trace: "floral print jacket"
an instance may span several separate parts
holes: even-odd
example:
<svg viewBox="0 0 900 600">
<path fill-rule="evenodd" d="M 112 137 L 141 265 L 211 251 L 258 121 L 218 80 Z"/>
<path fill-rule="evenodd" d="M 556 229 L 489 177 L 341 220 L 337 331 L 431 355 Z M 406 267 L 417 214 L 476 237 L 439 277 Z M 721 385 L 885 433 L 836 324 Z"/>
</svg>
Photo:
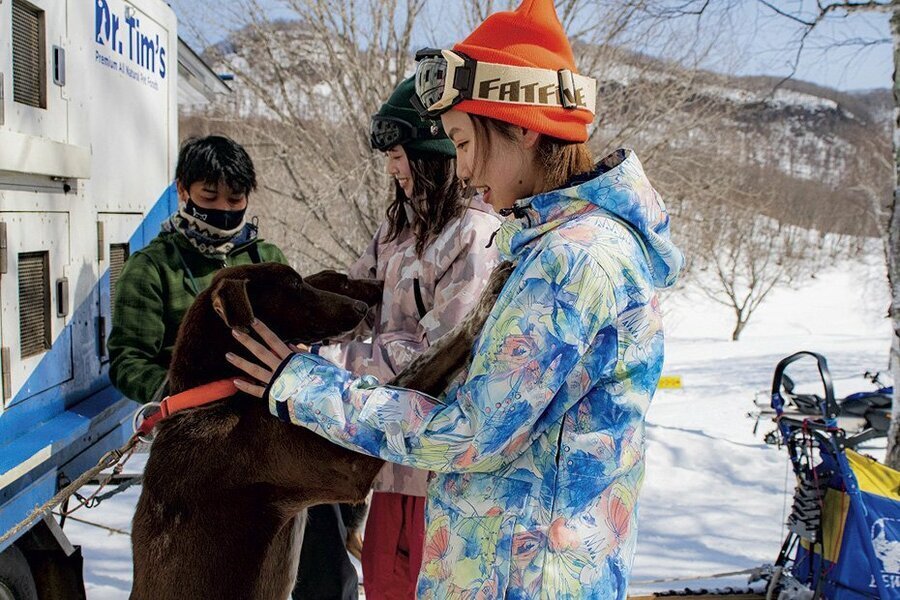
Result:
<svg viewBox="0 0 900 600">
<path fill-rule="evenodd" d="M 371 377 L 357 378 L 320 357 L 302 353 L 286 360 L 267 391 L 270 410 L 277 416 L 308 428 L 345 447 L 437 473 L 429 487 L 424 557 L 416 594 L 423 599 L 519 598 L 528 599 L 625 598 L 636 539 L 637 499 L 644 473 L 644 419 L 663 366 L 663 333 L 656 289 L 674 284 L 684 258 L 670 240 L 667 211 L 633 151 L 619 150 L 600 162 L 594 172 L 562 188 L 519 201 L 495 239 L 502 256 L 518 262 L 475 345 L 469 374 L 438 400 L 409 390 L 381 386 Z"/>
</svg>

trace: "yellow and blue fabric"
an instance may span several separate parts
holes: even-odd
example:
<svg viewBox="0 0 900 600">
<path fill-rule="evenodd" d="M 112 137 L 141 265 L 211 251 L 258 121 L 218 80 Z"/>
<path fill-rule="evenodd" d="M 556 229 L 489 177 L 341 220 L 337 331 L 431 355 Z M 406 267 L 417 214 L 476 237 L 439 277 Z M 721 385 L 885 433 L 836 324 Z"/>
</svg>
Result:
<svg viewBox="0 0 900 600">
<path fill-rule="evenodd" d="M 622 149 L 599 163 L 595 171 L 563 188 L 520 201 L 495 238 L 502 256 L 518 262 L 475 345 L 469 373 L 438 400 L 410 390 L 382 386 L 371 377 L 359 378 L 312 354 L 298 354 L 284 362 L 268 391 L 270 412 L 346 447 L 398 463 L 437 472 L 428 489 L 424 557 L 416 596 L 421 599 L 498 598 L 625 599 L 636 540 L 637 500 L 644 475 L 645 416 L 659 380 L 663 362 L 663 331 L 656 289 L 673 284 L 683 263 L 683 256 L 670 241 L 667 211 L 634 153 Z"/>
<path fill-rule="evenodd" d="M 810 547 L 806 542 L 799 548 L 792 571 L 796 578 L 813 588 L 824 571 L 823 595 L 830 600 L 900 599 L 900 473 L 851 450 L 847 450 L 842 454 L 822 453 L 822 464 L 815 469 L 825 477 L 830 473 L 823 505 L 823 545 Z"/>
</svg>

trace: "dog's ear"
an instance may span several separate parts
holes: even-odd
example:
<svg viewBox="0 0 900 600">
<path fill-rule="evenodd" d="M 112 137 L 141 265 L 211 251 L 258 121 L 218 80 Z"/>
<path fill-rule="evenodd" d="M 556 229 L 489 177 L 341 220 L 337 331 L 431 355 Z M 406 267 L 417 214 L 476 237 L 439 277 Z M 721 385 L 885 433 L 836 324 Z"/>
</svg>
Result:
<svg viewBox="0 0 900 600">
<path fill-rule="evenodd" d="M 340 294 L 364 302 L 371 307 L 380 303 L 382 298 L 383 282 L 375 279 L 354 279 L 345 274 L 332 270 L 324 270 L 304 278 L 306 283 L 320 290 Z"/>
<path fill-rule="evenodd" d="M 349 278 L 346 274 L 330 269 L 326 269 L 314 274 L 304 277 L 303 280 L 310 285 L 320 290 L 338 293 L 342 293 L 341 289 L 345 286 Z"/>
<path fill-rule="evenodd" d="M 373 307 L 381 303 L 383 294 L 384 281 L 373 279 L 348 279 L 346 290 L 343 294 L 352 298 L 366 303 L 369 307 Z"/>
<path fill-rule="evenodd" d="M 228 327 L 249 327 L 254 318 L 253 310 L 247 292 L 247 279 L 224 278 L 217 282 L 211 293 L 213 309 L 221 317 Z"/>
</svg>

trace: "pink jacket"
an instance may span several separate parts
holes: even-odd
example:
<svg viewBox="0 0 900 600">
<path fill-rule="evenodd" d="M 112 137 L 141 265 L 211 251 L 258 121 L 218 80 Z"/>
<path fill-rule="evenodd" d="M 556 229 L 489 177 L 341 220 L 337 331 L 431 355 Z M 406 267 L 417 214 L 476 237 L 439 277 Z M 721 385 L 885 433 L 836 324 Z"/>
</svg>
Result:
<svg viewBox="0 0 900 600">
<path fill-rule="evenodd" d="M 414 358 L 458 323 L 476 303 L 490 273 L 499 260 L 496 246 L 486 247 L 502 220 L 477 196 L 464 213 L 449 223 L 441 234 L 429 243 L 420 258 L 416 255 L 414 234 L 407 228 L 392 242 L 383 241 L 388 224 L 382 224 L 366 251 L 348 270 L 351 277 L 384 280 L 382 304 L 371 311 L 367 320 L 373 326 L 356 329 L 353 339 L 323 346 L 319 354 L 339 366 L 358 375 L 373 375 L 382 383 L 389 381 Z M 374 491 L 426 496 L 427 472 L 388 462 L 375 481 Z"/>
</svg>

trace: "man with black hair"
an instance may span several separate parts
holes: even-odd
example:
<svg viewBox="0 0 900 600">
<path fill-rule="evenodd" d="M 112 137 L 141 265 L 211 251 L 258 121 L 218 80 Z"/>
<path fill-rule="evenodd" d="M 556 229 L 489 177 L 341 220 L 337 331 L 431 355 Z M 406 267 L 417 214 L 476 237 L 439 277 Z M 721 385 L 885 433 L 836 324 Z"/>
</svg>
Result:
<svg viewBox="0 0 900 600">
<path fill-rule="evenodd" d="M 179 324 L 194 298 L 210 284 L 216 272 L 223 267 L 262 262 L 288 263 L 280 248 L 258 239 L 256 224 L 245 221 L 249 195 L 257 186 L 254 165 L 243 147 L 225 136 L 187 139 L 180 150 L 175 176 L 180 209 L 164 223 L 160 234 L 143 249 L 129 256 L 117 285 L 112 330 L 109 343 L 111 382 L 126 396 L 142 404 L 160 400 L 165 394 L 165 381 Z M 357 597 L 358 577 L 345 549 L 348 532 L 359 528 L 360 515 L 345 521 L 337 503 L 310 507 L 297 584 L 292 597 L 322 600 L 353 600 Z"/>
<path fill-rule="evenodd" d="M 223 135 L 188 139 L 180 149 L 175 177 L 180 209 L 163 224 L 161 233 L 144 248 L 130 256 L 125 265 L 117 285 L 112 330 L 108 344 L 110 359 L 109 375 L 114 386 L 126 396 L 142 404 L 159 399 L 164 395 L 165 379 L 179 325 L 187 309 L 198 294 L 208 286 L 219 269 L 230 266 L 262 262 L 288 263 L 280 249 L 259 239 L 256 225 L 245 220 L 249 194 L 257 185 L 254 166 L 245 148 Z"/>
</svg>

